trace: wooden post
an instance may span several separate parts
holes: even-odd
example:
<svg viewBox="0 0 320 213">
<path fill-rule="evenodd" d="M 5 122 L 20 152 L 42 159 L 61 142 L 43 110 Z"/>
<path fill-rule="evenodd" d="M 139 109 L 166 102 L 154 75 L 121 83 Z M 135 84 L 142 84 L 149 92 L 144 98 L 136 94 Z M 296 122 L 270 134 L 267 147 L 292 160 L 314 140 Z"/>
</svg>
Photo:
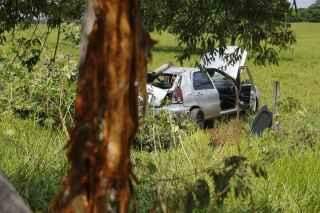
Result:
<svg viewBox="0 0 320 213">
<path fill-rule="evenodd" d="M 67 213 L 76 212 L 87 213 L 110 212 L 127 212 L 131 195 L 132 186 L 131 182 L 132 174 L 130 156 L 130 145 L 134 138 L 138 127 L 138 94 L 145 96 L 145 75 L 148 52 L 152 44 L 152 40 L 142 29 L 137 0 L 89 0 L 85 21 L 82 31 L 79 76 L 75 106 L 75 126 L 72 130 L 67 148 L 67 154 L 71 167 L 63 181 L 63 187 L 50 208 L 51 212 Z"/>
<path fill-rule="evenodd" d="M 280 124 L 278 119 L 279 115 L 278 108 L 278 101 L 280 98 L 280 82 L 278 81 L 274 81 L 273 84 L 273 111 L 274 119 L 273 126 L 272 128 L 276 131 L 278 131 L 280 127 Z"/>
<path fill-rule="evenodd" d="M 236 105 L 237 115 L 236 115 L 238 123 L 240 120 L 240 102 L 239 91 L 239 87 L 238 89 L 237 85 L 235 85 L 236 100 Z"/>
</svg>

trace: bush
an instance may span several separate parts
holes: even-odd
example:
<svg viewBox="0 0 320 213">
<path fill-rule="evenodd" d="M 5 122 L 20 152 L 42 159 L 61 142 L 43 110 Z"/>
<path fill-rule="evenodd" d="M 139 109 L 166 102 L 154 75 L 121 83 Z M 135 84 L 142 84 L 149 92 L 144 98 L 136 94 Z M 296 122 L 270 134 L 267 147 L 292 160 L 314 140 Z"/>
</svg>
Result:
<svg viewBox="0 0 320 213">
<path fill-rule="evenodd" d="M 168 150 L 178 144 L 182 137 L 186 136 L 188 134 L 192 134 L 197 128 L 187 115 L 174 116 L 164 111 L 156 112 L 149 110 L 146 114 L 142 124 L 141 124 L 136 138 L 134 143 L 134 147 L 139 150 L 150 151 Z"/>
<path fill-rule="evenodd" d="M 31 118 L 37 121 L 37 123 L 43 126 L 54 127 L 59 126 L 63 123 L 71 124 L 73 105 L 75 93 L 75 82 L 76 64 L 74 61 L 70 61 L 63 55 L 57 56 L 56 63 L 50 63 L 50 59 L 48 58 L 34 66 L 31 70 L 20 63 L 11 64 L 7 61 L 0 74 L 0 108 L 2 112 L 9 111 L 22 118 Z"/>
</svg>

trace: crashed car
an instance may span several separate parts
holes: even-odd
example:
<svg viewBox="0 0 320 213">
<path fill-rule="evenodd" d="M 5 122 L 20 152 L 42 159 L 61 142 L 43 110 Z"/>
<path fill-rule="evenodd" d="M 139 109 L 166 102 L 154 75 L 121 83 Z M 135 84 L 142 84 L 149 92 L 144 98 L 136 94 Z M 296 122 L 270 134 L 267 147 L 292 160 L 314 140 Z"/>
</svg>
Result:
<svg viewBox="0 0 320 213">
<path fill-rule="evenodd" d="M 201 66 L 193 68 L 179 67 L 167 64 L 161 67 L 154 72 L 148 74 L 148 79 L 147 90 L 149 106 L 156 110 L 164 110 L 178 114 L 183 113 L 189 114 L 194 121 L 202 128 L 211 124 L 214 118 L 239 111 L 243 111 L 250 110 L 254 112 L 258 109 L 259 98 L 259 94 L 258 90 L 254 84 L 249 70 L 244 65 L 247 53 L 241 50 L 239 60 L 234 63 L 227 63 L 225 58 L 218 54 L 209 54 L 202 57 Z M 239 50 L 235 47 L 228 47 L 224 53 L 227 54 L 233 53 Z"/>
</svg>

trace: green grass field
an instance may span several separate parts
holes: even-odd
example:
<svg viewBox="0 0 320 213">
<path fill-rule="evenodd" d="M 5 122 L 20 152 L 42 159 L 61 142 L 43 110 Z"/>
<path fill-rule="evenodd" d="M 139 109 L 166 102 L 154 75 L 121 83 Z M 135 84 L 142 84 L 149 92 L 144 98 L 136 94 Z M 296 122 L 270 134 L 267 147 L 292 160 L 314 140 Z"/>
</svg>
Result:
<svg viewBox="0 0 320 213">
<path fill-rule="evenodd" d="M 219 169 L 221 162 L 225 157 L 240 154 L 246 157 L 251 162 L 261 162 L 266 169 L 268 175 L 266 179 L 249 176 L 247 180 L 252 192 L 250 196 L 243 198 L 237 198 L 231 194 L 227 197 L 223 206 L 218 208 L 213 201 L 207 208 L 196 212 L 320 212 L 320 101 L 320 75 L 320 24 L 301 23 L 292 25 L 297 37 L 297 43 L 292 49 L 282 52 L 279 66 L 268 66 L 262 67 L 254 65 L 250 60 L 248 64 L 253 73 L 255 82 L 261 91 L 262 104 L 272 105 L 272 85 L 274 80 L 279 80 L 281 84 L 280 129 L 279 133 L 268 132 L 261 138 L 252 137 L 249 133 L 249 122 L 252 118 L 242 120 L 240 124 L 234 121 L 221 122 L 216 131 L 197 131 L 188 135 L 180 135 L 176 148 L 165 152 L 161 151 L 152 152 L 134 151 L 133 156 L 135 171 L 140 182 L 135 187 L 138 212 L 147 212 L 160 200 L 164 203 L 173 203 L 172 206 L 183 206 L 183 194 L 197 179 L 204 179 L 209 183 L 211 200 L 215 200 L 217 196 L 210 178 L 205 171 L 209 168 Z M 28 202 L 35 212 L 46 212 L 49 201 L 59 188 L 60 181 L 67 168 L 64 150 L 66 139 L 62 130 L 52 130 L 39 127 L 34 121 L 18 119 L 9 113 L 2 113 L 0 120 L 0 168 L 5 172 L 21 194 Z M 164 63 L 171 62 L 176 63 L 175 55 L 180 51 L 174 36 L 164 33 L 152 35 L 158 42 L 153 52 L 153 57 L 149 67 L 153 69 Z M 77 48 L 72 46 L 67 42 L 63 42 L 59 50 L 65 54 L 71 54 L 76 58 L 78 53 Z M 197 56 L 193 56 L 192 61 L 187 61 L 184 65 L 191 66 L 197 60 Z M 223 145 L 213 147 L 209 144 L 218 139 Z M 55 35 L 51 34 L 49 41 L 50 46 L 54 44 Z M 167 130 L 176 135 L 174 127 L 170 126 Z M 155 138 L 153 142 L 158 143 L 160 138 Z"/>
</svg>

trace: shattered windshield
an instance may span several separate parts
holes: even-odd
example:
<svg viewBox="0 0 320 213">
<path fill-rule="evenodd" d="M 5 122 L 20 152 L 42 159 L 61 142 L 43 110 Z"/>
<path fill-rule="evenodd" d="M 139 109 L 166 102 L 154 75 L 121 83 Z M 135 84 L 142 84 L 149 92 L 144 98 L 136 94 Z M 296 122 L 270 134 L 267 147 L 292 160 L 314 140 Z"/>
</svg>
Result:
<svg viewBox="0 0 320 213">
<path fill-rule="evenodd" d="M 152 83 L 153 86 L 158 87 L 162 89 L 168 89 L 172 88 L 174 81 L 175 83 L 176 75 L 168 74 L 162 74 L 158 76 L 157 76 Z"/>
</svg>

